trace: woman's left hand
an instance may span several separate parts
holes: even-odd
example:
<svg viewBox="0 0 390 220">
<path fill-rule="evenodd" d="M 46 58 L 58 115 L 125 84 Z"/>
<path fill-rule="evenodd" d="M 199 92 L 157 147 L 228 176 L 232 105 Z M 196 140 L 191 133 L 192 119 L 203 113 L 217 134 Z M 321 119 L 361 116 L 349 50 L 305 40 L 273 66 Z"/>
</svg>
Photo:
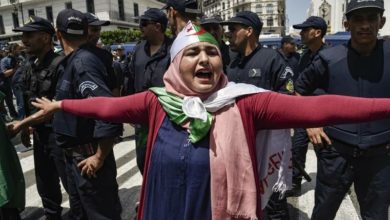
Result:
<svg viewBox="0 0 390 220">
<path fill-rule="evenodd" d="M 49 116 L 60 110 L 61 110 L 61 101 L 51 101 L 48 99 L 44 97 L 42 98 L 36 98 L 36 100 L 32 102 L 32 105 L 42 110 L 41 114 L 37 115 L 38 116 Z"/>
</svg>

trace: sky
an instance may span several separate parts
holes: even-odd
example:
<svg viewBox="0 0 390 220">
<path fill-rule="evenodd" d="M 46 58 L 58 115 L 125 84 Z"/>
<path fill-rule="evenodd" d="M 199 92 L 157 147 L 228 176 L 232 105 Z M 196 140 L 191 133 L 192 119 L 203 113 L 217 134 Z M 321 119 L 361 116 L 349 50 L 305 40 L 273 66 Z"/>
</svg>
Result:
<svg viewBox="0 0 390 220">
<path fill-rule="evenodd" d="M 302 23 L 307 17 L 307 11 L 310 5 L 310 0 L 286 0 L 286 9 L 288 21 L 287 19 L 287 25 L 290 27 L 295 24 Z"/>
</svg>

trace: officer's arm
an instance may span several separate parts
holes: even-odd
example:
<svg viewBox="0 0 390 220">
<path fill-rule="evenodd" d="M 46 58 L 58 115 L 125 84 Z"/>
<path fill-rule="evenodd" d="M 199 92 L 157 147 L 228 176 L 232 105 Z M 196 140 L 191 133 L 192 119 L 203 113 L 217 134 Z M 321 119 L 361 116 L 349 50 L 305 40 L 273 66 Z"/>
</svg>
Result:
<svg viewBox="0 0 390 220">
<path fill-rule="evenodd" d="M 301 95 L 310 95 L 318 88 L 324 88 L 327 81 L 328 81 L 326 73 L 327 73 L 327 66 L 324 60 L 317 56 L 313 61 L 313 62 L 306 67 L 299 75 L 299 76 L 295 82 L 295 92 Z"/>
<path fill-rule="evenodd" d="M 273 91 L 291 95 L 294 94 L 294 86 L 293 79 L 294 73 L 292 69 L 286 62 L 278 53 L 277 55 L 273 61 L 271 67 L 271 71 L 273 79 L 272 78 L 272 83 Z"/>
<path fill-rule="evenodd" d="M 99 61 L 90 59 L 76 62 L 74 67 L 76 72 L 76 84 L 78 87 L 78 92 L 81 97 L 85 98 L 101 96 L 111 97 L 112 95 L 104 79 L 105 69 L 103 64 Z M 114 138 L 122 134 L 122 125 L 118 124 L 95 120 L 94 136 L 98 141 L 98 146 L 96 154 L 80 162 L 79 167 L 83 172 L 92 177 L 98 169 L 103 165 L 105 157 L 111 152 L 114 144 Z"/>
<path fill-rule="evenodd" d="M 312 93 L 316 88 L 323 87 L 324 83 L 326 80 L 325 76 L 326 70 L 325 63 L 318 57 L 301 73 L 296 82 L 296 95 L 308 95 Z M 330 139 L 324 131 L 322 127 L 316 128 L 307 128 L 306 131 L 309 139 L 313 144 L 315 146 L 323 146 L 325 142 L 327 145 L 331 145 L 332 143 Z"/>
</svg>

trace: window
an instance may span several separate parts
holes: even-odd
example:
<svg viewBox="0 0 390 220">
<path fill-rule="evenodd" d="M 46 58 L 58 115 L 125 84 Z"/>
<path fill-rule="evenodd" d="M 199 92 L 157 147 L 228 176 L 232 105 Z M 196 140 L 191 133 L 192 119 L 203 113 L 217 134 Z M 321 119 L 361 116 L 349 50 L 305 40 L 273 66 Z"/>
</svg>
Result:
<svg viewBox="0 0 390 220">
<path fill-rule="evenodd" d="M 223 2 L 222 5 L 222 9 L 225 10 L 225 2 Z"/>
<path fill-rule="evenodd" d="M 139 16 L 139 11 L 138 4 L 136 3 L 133 4 L 134 10 L 134 16 L 137 17 Z M 138 19 L 136 19 L 135 21 L 137 24 L 138 20 Z"/>
<path fill-rule="evenodd" d="M 3 19 L 2 15 L 0 15 L 0 34 L 5 34 L 5 31 Z"/>
<path fill-rule="evenodd" d="M 273 18 L 272 17 L 268 17 L 267 20 L 267 26 L 270 27 L 274 26 Z"/>
<path fill-rule="evenodd" d="M 72 2 L 65 2 L 65 8 L 68 9 L 72 9 Z"/>
<path fill-rule="evenodd" d="M 256 4 L 256 9 L 255 9 L 257 13 L 261 14 L 262 12 L 262 4 Z"/>
<path fill-rule="evenodd" d="M 19 22 L 18 13 L 17 12 L 13 12 L 12 15 L 13 22 L 14 28 L 15 28 L 19 27 Z"/>
<path fill-rule="evenodd" d="M 28 13 L 29 18 L 30 16 L 34 16 L 35 14 L 35 10 L 34 9 L 30 9 L 29 8 Z"/>
<path fill-rule="evenodd" d="M 46 9 L 46 13 L 47 19 L 51 22 L 53 22 L 53 13 L 52 6 L 47 6 Z"/>
<path fill-rule="evenodd" d="M 86 0 L 86 2 L 87 12 L 92 13 L 94 14 L 95 12 L 94 4 L 94 0 Z"/>
<path fill-rule="evenodd" d="M 123 20 L 124 22 L 125 18 L 124 5 L 124 1 L 122 0 L 118 0 L 118 4 L 119 16 L 119 20 Z"/>
<path fill-rule="evenodd" d="M 273 7 L 274 9 L 273 4 L 267 4 L 266 6 L 266 10 L 267 14 L 272 14 L 273 12 Z"/>
</svg>

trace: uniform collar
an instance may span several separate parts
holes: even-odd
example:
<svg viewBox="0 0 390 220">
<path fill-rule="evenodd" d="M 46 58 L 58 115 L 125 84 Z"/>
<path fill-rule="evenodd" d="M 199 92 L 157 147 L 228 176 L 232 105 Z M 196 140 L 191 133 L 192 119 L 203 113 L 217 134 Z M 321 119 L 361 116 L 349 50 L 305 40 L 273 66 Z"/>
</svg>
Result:
<svg viewBox="0 0 390 220">
<path fill-rule="evenodd" d="M 34 69 L 38 70 L 43 69 L 50 65 L 50 63 L 55 56 L 54 56 L 55 54 L 53 50 L 49 50 L 45 55 L 42 61 L 43 62 L 38 63 L 38 59 L 35 59 L 35 60 L 32 65 Z"/>
</svg>

